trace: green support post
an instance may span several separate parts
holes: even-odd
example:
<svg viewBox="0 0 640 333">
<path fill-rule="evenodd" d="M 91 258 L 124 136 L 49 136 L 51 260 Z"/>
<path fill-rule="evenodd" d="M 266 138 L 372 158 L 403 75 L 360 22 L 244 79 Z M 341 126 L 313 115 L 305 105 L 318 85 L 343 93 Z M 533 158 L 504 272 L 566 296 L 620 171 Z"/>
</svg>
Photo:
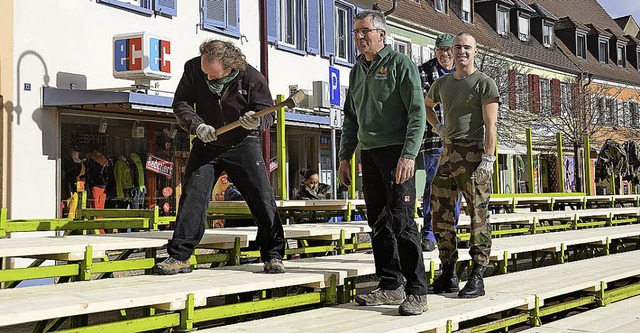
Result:
<svg viewBox="0 0 640 333">
<path fill-rule="evenodd" d="M 194 319 L 195 307 L 194 294 L 188 294 L 187 299 L 185 303 L 185 309 L 180 312 L 180 324 L 179 331 L 184 332 L 192 331 L 193 329 Z"/>
<path fill-rule="evenodd" d="M 494 154 L 495 154 L 496 159 L 494 163 L 493 184 L 493 193 L 497 194 L 501 193 L 500 179 L 499 168 L 499 161 L 498 157 L 499 157 L 498 149 L 498 145 L 496 142 L 495 150 Z"/>
<path fill-rule="evenodd" d="M 7 221 L 7 208 L 1 208 L 0 211 L 0 237 L 6 237 Z"/>
<path fill-rule="evenodd" d="M 281 196 L 281 200 L 287 200 L 287 192 L 288 194 L 286 183 L 287 176 L 286 171 L 286 154 L 287 150 L 286 147 L 285 124 L 285 111 L 284 107 L 277 110 L 277 122 L 276 126 L 278 154 L 277 153 L 278 171 L 279 178 L 278 185 L 278 190 Z M 285 96 L 281 94 L 276 96 L 276 103 L 280 103 L 285 100 Z M 269 160 L 264 162 L 269 163 Z"/>
<path fill-rule="evenodd" d="M 355 152 L 352 157 L 350 165 L 351 167 L 351 185 L 349 188 L 349 198 L 351 199 L 355 199 L 356 197 L 356 157 Z"/>
<path fill-rule="evenodd" d="M 612 195 L 616 195 L 617 194 L 616 189 L 616 183 L 615 185 L 616 180 L 616 176 L 615 174 L 611 174 L 610 179 L 610 190 Z"/>
<path fill-rule="evenodd" d="M 585 135 L 584 138 L 584 165 L 585 175 L 584 179 L 585 187 L 585 191 L 587 196 L 593 195 L 591 187 L 591 181 L 592 177 L 591 172 L 591 166 L 590 159 L 591 161 L 590 150 L 590 140 L 589 136 Z"/>
<path fill-rule="evenodd" d="M 85 255 L 83 260 L 80 264 L 80 268 L 78 278 L 83 281 L 87 281 L 91 280 L 91 271 L 93 259 L 93 252 L 92 247 L 93 246 L 89 245 L 85 248 Z"/>
<path fill-rule="evenodd" d="M 528 176 L 530 182 L 529 184 L 529 188 L 528 192 L 530 193 L 534 193 L 534 177 L 533 162 L 532 139 L 532 132 L 531 128 L 527 128 L 526 132 L 527 150 L 527 160 L 529 165 Z"/>
<path fill-rule="evenodd" d="M 564 180 L 564 169 L 563 156 L 563 152 L 562 133 L 557 133 L 556 137 L 557 143 L 557 149 L 558 181 L 558 192 L 562 192 L 561 193 L 565 192 L 564 185 L 565 181 Z"/>
</svg>

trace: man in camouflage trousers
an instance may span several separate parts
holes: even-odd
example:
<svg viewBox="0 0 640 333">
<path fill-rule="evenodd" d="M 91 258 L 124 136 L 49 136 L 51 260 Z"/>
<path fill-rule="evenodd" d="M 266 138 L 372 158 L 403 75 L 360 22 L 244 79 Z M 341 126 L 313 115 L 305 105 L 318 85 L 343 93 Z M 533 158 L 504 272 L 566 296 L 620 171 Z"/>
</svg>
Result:
<svg viewBox="0 0 640 333">
<path fill-rule="evenodd" d="M 433 181 L 431 191 L 431 199 L 433 227 L 438 245 L 439 255 L 442 265 L 442 273 L 432 286 L 431 291 L 435 293 L 454 292 L 459 291 L 458 298 L 473 298 L 484 295 L 483 273 L 488 265 L 491 246 L 491 240 L 488 205 L 491 191 L 491 181 L 495 159 L 495 148 L 497 137 L 497 117 L 499 94 L 494 80 L 477 70 L 473 61 L 477 51 L 475 38 L 466 32 L 456 36 L 454 40 L 454 55 L 456 71 L 437 80 L 431 87 L 425 100 L 428 121 L 433 127 L 434 132 L 444 139 L 444 147 L 439 159 L 439 166 Z M 455 227 L 455 206 L 460 190 L 465 197 L 471 218 L 470 254 L 473 261 L 472 271 L 465 287 L 459 290 L 455 267 L 458 256 Z M 433 109 L 438 102 L 444 106 L 445 125 L 440 123 Z"/>
</svg>

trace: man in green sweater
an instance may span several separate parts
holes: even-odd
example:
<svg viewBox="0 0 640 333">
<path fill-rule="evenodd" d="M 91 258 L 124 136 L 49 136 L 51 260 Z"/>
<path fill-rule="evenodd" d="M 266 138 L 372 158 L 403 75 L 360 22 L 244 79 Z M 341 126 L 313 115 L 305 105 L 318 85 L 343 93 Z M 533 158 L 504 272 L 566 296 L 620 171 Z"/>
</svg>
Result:
<svg viewBox="0 0 640 333">
<path fill-rule="evenodd" d="M 419 151 L 426 123 L 426 115 L 422 92 L 421 82 L 417 68 L 408 57 L 385 45 L 386 25 L 383 14 L 377 11 L 366 10 L 356 14 L 353 33 L 357 48 L 361 53 L 350 73 L 349 88 L 344 108 L 344 121 L 339 153 L 340 163 L 338 174 L 342 183 L 347 186 L 351 185 L 350 172 L 350 161 L 356 148 L 361 149 L 362 178 L 369 225 L 372 229 L 372 242 L 377 275 L 380 279 L 378 288 L 366 295 L 357 295 L 356 302 L 361 305 L 401 304 L 398 310 L 401 315 L 419 315 L 427 309 L 427 284 L 419 234 L 413 215 L 416 196 L 415 179 L 415 159 Z M 403 288 L 403 278 L 407 280 Z"/>
</svg>

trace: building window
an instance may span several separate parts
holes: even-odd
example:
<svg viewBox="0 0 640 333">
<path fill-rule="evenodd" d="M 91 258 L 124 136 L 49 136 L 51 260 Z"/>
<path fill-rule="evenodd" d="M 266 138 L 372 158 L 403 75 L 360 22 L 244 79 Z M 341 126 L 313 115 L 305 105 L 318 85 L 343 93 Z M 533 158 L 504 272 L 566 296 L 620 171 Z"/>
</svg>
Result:
<svg viewBox="0 0 640 333">
<path fill-rule="evenodd" d="M 576 56 L 583 59 L 586 59 L 586 35 L 582 34 L 577 34 L 576 51 Z"/>
<path fill-rule="evenodd" d="M 202 11 L 203 13 L 203 24 L 201 25 L 202 29 L 229 35 L 236 37 L 240 37 L 239 30 L 239 0 L 227 0 L 223 1 L 217 0 L 204 0 Z"/>
<path fill-rule="evenodd" d="M 439 12 L 446 13 L 446 7 L 445 0 L 434 0 L 434 4 L 435 10 Z"/>
<path fill-rule="evenodd" d="M 621 67 L 624 67 L 625 65 L 625 60 L 624 56 L 625 52 L 624 46 L 620 46 L 620 44 L 617 48 L 617 65 Z"/>
<path fill-rule="evenodd" d="M 571 112 L 572 108 L 572 98 L 571 94 L 570 85 L 566 83 L 561 83 L 561 104 L 562 116 L 565 117 L 569 116 Z"/>
<path fill-rule="evenodd" d="M 608 63 L 608 42 L 606 41 L 600 40 L 599 43 L 599 61 L 602 63 Z"/>
<path fill-rule="evenodd" d="M 497 24 L 496 29 L 497 33 L 501 35 L 505 35 L 508 33 L 509 29 L 509 13 L 508 9 L 503 7 L 499 7 L 497 11 Z"/>
<path fill-rule="evenodd" d="M 280 34 L 280 42 L 288 46 L 297 47 L 298 35 L 299 32 L 297 23 L 298 11 L 297 4 L 298 0 L 283 0 L 281 4 L 280 11 L 281 24 L 280 25 L 281 29 Z"/>
<path fill-rule="evenodd" d="M 96 2 L 108 4 L 117 7 L 125 9 L 142 14 L 151 15 L 155 13 L 173 16 L 177 16 L 177 0 L 97 0 Z"/>
<path fill-rule="evenodd" d="M 525 17 L 521 16 L 518 16 L 518 36 L 521 41 L 527 41 L 529 37 L 529 19 Z"/>
<path fill-rule="evenodd" d="M 540 82 L 540 93 L 541 109 L 542 113 L 547 114 L 551 114 L 551 93 L 550 80 L 548 79 L 541 78 L 539 82 Z"/>
<path fill-rule="evenodd" d="M 396 51 L 406 55 L 408 55 L 409 45 L 409 43 L 405 41 L 394 39 L 393 45 L 393 49 Z"/>
<path fill-rule="evenodd" d="M 552 45 L 553 41 L 553 26 L 545 23 L 542 28 L 543 40 L 543 44 L 545 47 L 549 47 Z"/>
<path fill-rule="evenodd" d="M 640 129 L 640 109 L 638 103 L 634 101 L 630 101 L 628 105 L 629 105 L 628 111 L 629 117 L 630 122 L 629 122 L 628 126 L 634 129 Z"/>
<path fill-rule="evenodd" d="M 472 22 L 471 13 L 471 0 L 461 0 L 461 18 L 463 21 L 471 23 Z"/>
<path fill-rule="evenodd" d="M 337 5 L 335 15 L 336 23 L 336 58 L 344 61 L 348 61 L 349 46 L 351 42 L 349 37 L 350 35 L 349 27 L 350 21 L 349 16 L 349 12 L 347 8 Z"/>
</svg>

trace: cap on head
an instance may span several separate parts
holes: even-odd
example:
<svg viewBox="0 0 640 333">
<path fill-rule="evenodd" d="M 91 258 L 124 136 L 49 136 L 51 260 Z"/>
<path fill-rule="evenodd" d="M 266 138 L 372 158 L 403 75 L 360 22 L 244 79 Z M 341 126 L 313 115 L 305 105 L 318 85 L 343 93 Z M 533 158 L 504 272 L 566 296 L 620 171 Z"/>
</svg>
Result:
<svg viewBox="0 0 640 333">
<path fill-rule="evenodd" d="M 435 44 L 436 47 L 441 47 L 445 46 L 452 47 L 453 45 L 454 36 L 451 34 L 441 34 L 437 36 L 437 38 Z"/>
</svg>

